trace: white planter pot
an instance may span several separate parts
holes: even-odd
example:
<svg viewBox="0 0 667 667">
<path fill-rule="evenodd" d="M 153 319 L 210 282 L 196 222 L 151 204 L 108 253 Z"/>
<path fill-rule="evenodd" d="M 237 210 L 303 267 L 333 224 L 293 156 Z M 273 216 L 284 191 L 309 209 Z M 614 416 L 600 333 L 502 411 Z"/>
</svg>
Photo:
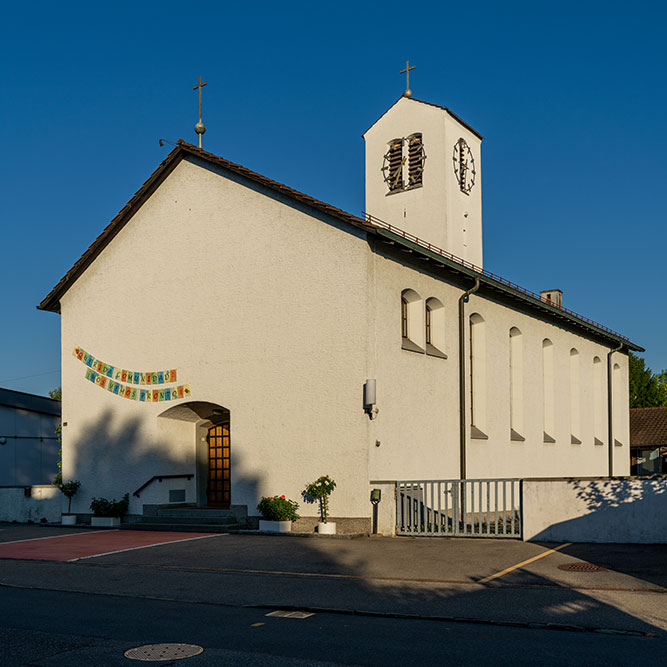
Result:
<svg viewBox="0 0 667 667">
<path fill-rule="evenodd" d="M 323 522 L 319 522 L 318 527 L 318 534 L 336 534 L 336 522 L 329 522 L 325 523 Z"/>
<path fill-rule="evenodd" d="M 61 524 L 64 525 L 74 525 L 76 524 L 76 520 L 77 518 L 75 514 L 63 514 L 61 517 Z"/>
<path fill-rule="evenodd" d="M 259 524 L 259 530 L 263 532 L 275 532 L 282 533 L 291 532 L 292 525 L 292 521 L 271 521 L 260 519 Z"/>
<path fill-rule="evenodd" d="M 121 520 L 117 517 L 92 517 L 91 521 L 91 525 L 95 527 L 116 527 L 120 526 Z"/>
</svg>

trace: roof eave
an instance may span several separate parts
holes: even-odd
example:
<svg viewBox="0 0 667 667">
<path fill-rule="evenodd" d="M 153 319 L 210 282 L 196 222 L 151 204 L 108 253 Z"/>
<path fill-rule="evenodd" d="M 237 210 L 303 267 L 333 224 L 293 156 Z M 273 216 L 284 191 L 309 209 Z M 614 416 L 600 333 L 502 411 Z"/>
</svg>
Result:
<svg viewBox="0 0 667 667">
<path fill-rule="evenodd" d="M 60 299 L 107 245 L 121 230 L 176 166 L 186 153 L 182 145 L 177 145 L 160 164 L 128 202 L 109 223 L 88 248 L 40 303 L 36 309 L 53 312 L 60 313 Z"/>
<path fill-rule="evenodd" d="M 570 322 L 577 327 L 602 338 L 624 345 L 629 350 L 640 352 L 645 352 L 644 348 L 633 343 L 629 340 L 591 324 L 557 307 L 541 301 L 530 295 L 514 289 L 475 270 L 416 244 L 391 231 L 380 228 L 375 228 L 378 234 L 389 239 L 394 242 L 409 248 L 414 252 L 426 257 L 458 273 L 480 280 L 480 283 L 507 295 L 536 310 L 549 313 L 556 317 Z"/>
<path fill-rule="evenodd" d="M 441 110 L 447 113 L 464 127 L 481 140 L 485 139 L 482 135 L 460 117 L 447 107 L 411 97 L 406 97 L 402 95 L 388 108 L 383 112 L 361 136 L 364 138 L 367 133 L 399 102 L 403 99 L 406 99 L 433 107 Z"/>
</svg>

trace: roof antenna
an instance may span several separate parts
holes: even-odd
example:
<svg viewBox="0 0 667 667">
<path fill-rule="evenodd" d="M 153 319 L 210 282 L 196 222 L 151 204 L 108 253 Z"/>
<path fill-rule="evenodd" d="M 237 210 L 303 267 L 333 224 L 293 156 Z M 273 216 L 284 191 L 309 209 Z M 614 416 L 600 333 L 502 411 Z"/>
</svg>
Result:
<svg viewBox="0 0 667 667">
<path fill-rule="evenodd" d="M 207 85 L 207 82 L 202 82 L 201 76 L 199 76 L 199 83 L 193 87 L 193 91 L 198 89 L 199 105 L 199 120 L 194 128 L 196 133 L 198 134 L 198 145 L 201 150 L 202 148 L 202 136 L 205 132 L 206 128 L 202 121 L 202 90 L 203 86 Z"/>
</svg>

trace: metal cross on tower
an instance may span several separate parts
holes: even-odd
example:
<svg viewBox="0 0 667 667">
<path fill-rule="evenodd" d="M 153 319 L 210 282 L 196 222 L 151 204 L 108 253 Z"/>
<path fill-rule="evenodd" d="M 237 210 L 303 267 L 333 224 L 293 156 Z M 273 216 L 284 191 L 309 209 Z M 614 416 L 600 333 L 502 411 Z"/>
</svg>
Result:
<svg viewBox="0 0 667 667">
<path fill-rule="evenodd" d="M 406 68 L 399 73 L 406 73 L 406 89 L 402 96 L 408 97 L 412 97 L 412 91 L 410 90 L 409 77 L 409 72 L 417 67 L 415 66 L 410 67 L 408 59 L 406 62 Z"/>
<path fill-rule="evenodd" d="M 193 87 L 193 91 L 198 89 L 199 93 L 199 119 L 194 129 L 197 134 L 199 138 L 198 142 L 199 148 L 202 148 L 202 136 L 205 132 L 206 128 L 202 121 L 202 90 L 203 86 L 207 85 L 207 82 L 202 82 L 201 76 L 199 76 L 199 83 Z"/>
</svg>

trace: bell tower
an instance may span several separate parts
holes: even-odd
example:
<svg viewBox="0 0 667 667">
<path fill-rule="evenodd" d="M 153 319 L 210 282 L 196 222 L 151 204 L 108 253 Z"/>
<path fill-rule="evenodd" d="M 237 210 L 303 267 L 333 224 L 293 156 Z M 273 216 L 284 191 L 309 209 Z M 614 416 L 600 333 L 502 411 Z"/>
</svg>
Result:
<svg viewBox="0 0 667 667">
<path fill-rule="evenodd" d="M 481 177 L 481 148 L 482 136 L 445 107 L 418 100 L 405 94 L 364 133 L 366 162 L 366 195 L 365 212 L 482 268 Z"/>
</svg>

